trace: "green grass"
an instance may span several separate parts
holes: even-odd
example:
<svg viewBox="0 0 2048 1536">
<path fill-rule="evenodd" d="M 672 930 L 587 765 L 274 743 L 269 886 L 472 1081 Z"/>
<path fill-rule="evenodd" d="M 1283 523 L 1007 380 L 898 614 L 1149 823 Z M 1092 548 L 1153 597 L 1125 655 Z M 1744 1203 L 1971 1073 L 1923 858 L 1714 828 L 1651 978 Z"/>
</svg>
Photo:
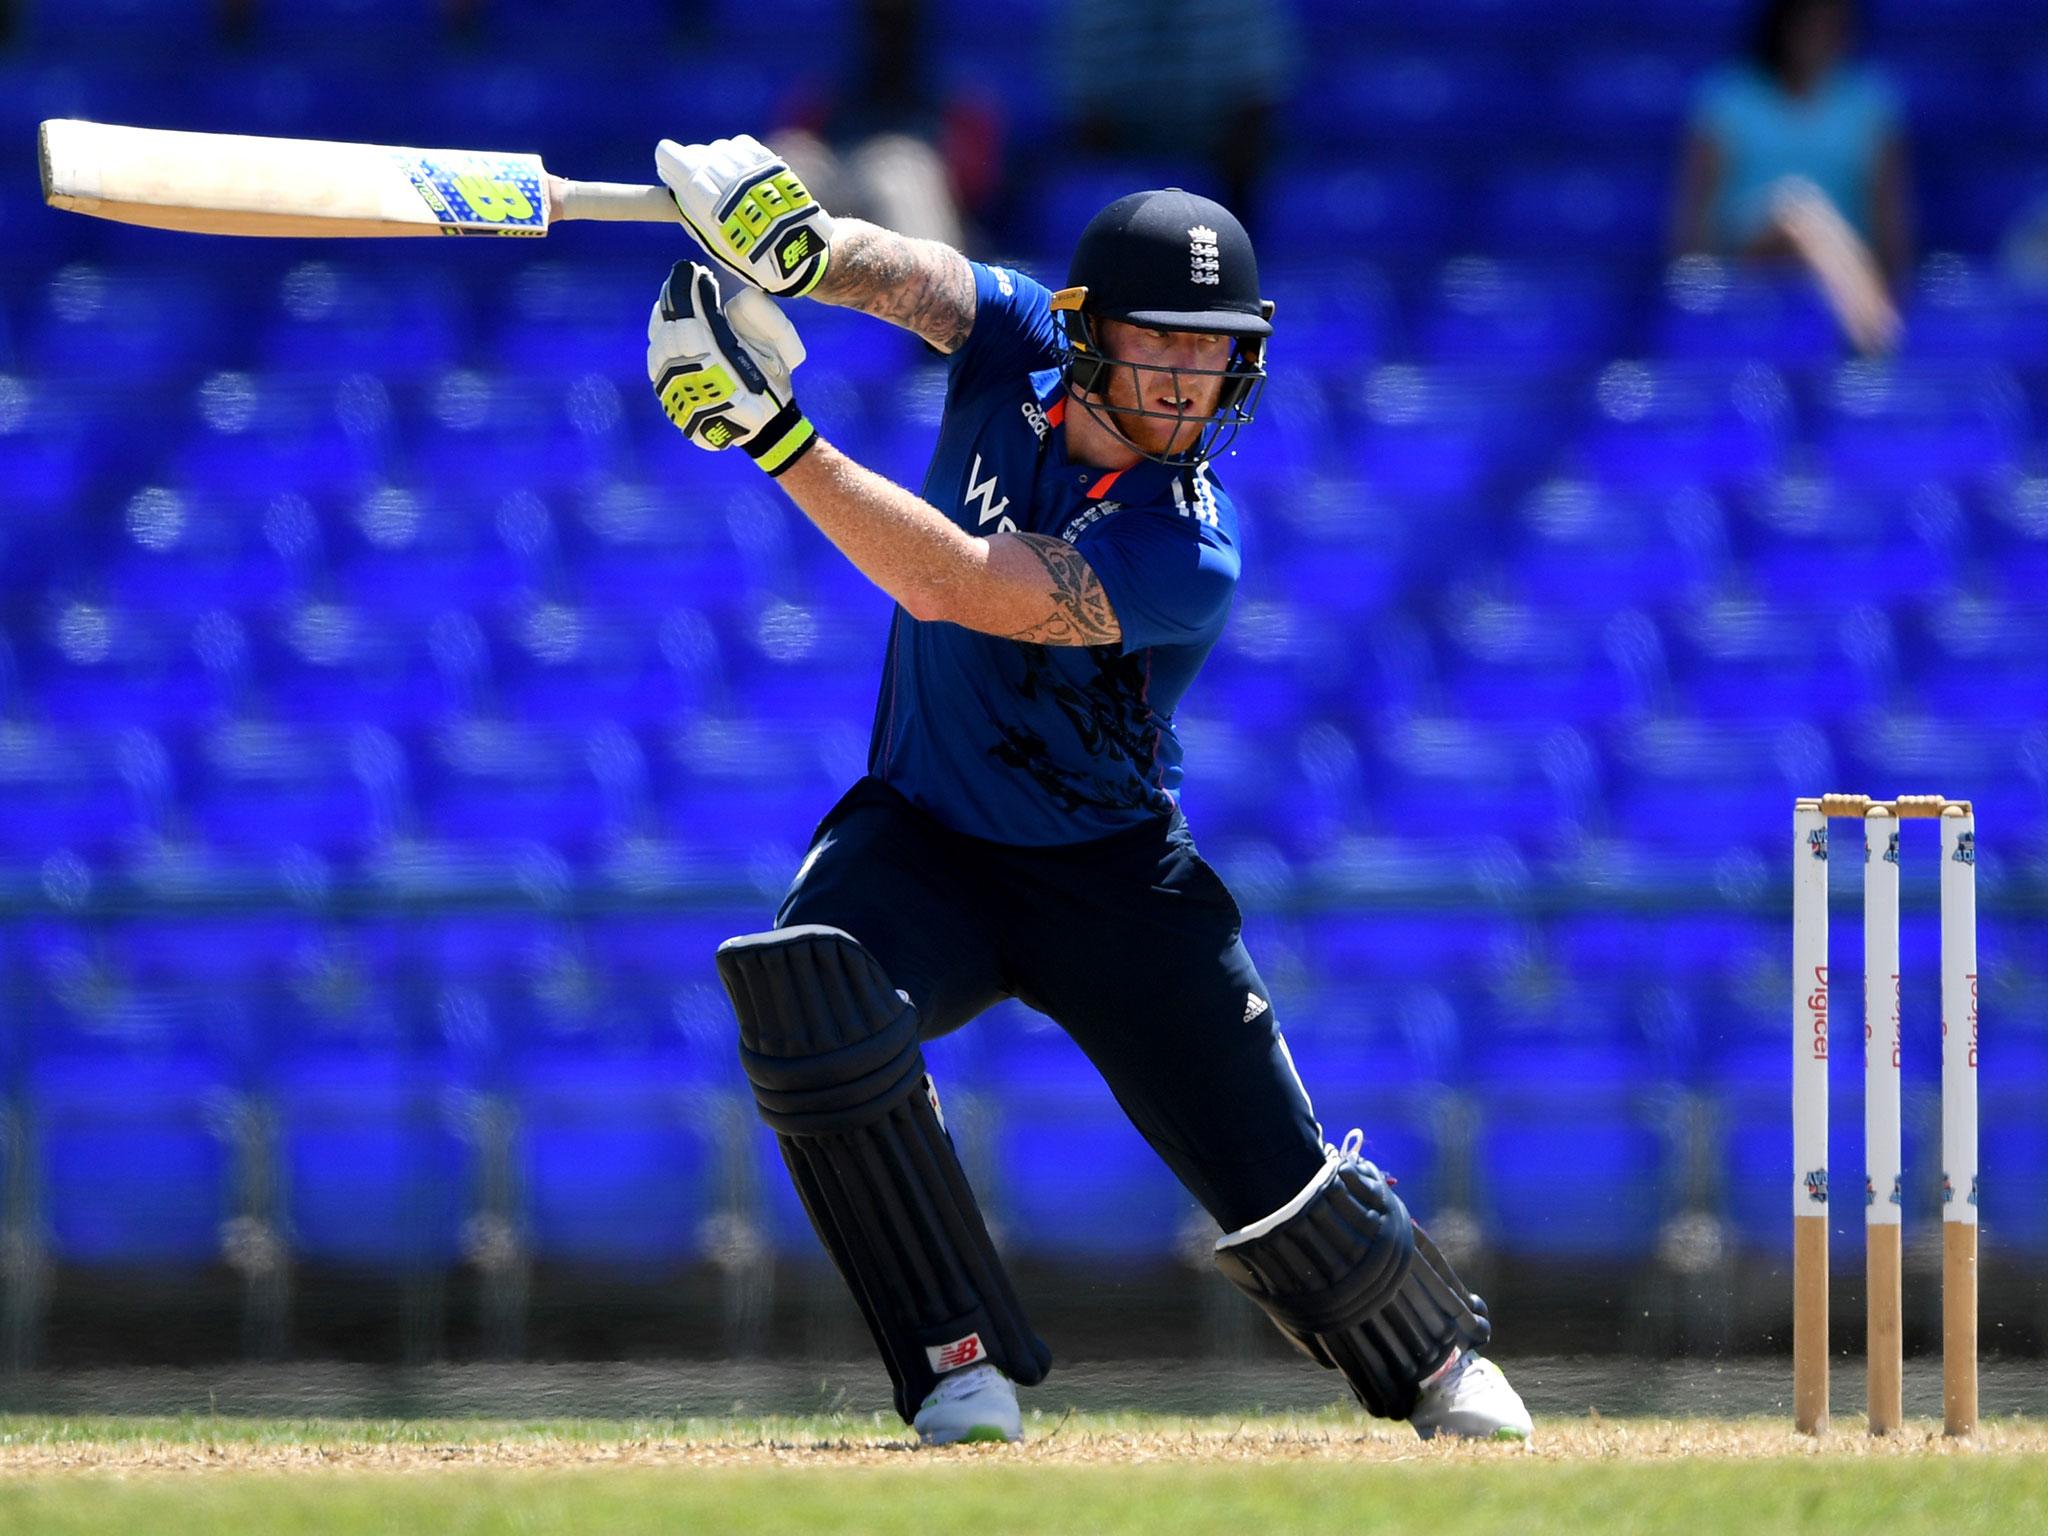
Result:
<svg viewBox="0 0 2048 1536">
<path fill-rule="evenodd" d="M 427 1532 L 432 1536 L 593 1532 L 611 1536 L 830 1531 L 982 1536 L 1003 1532 L 1325 1533 L 1329 1536 L 1654 1533 L 1658 1536 L 1990 1532 L 2014 1536 L 2048 1529 L 2048 1462 L 2037 1430 L 1986 1435 L 1986 1450 L 1954 1455 L 1922 1432 L 1900 1453 L 1867 1454 L 1859 1436 L 1842 1435 L 1817 1448 L 1759 1424 L 1682 1426 L 1709 1454 L 1675 1455 L 1672 1426 L 1562 1426 L 1545 1449 L 1427 1447 L 1323 1414 L 1251 1423 L 1091 1414 L 1037 1426 L 1037 1445 L 913 1454 L 898 1427 L 866 1418 L 546 1422 L 0 1418 L 0 1533 L 133 1532 L 143 1535 Z"/>
</svg>

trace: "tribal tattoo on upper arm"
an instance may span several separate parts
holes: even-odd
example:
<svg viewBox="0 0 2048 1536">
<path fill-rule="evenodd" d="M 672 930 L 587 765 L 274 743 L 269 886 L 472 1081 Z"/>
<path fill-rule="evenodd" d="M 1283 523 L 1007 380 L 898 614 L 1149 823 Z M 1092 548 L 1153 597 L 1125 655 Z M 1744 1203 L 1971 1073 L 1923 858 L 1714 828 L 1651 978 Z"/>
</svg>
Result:
<svg viewBox="0 0 2048 1536">
<path fill-rule="evenodd" d="M 1121 639 L 1121 625 L 1096 573 L 1082 554 L 1062 540 L 1041 535 L 1020 533 L 1009 535 L 1039 563 L 1052 586 L 1046 595 L 1051 605 L 1045 617 L 1025 629 L 1005 636 L 1016 641 L 1065 646 L 1112 645 Z"/>
<path fill-rule="evenodd" d="M 913 331 L 948 355 L 964 344 L 972 329 L 976 310 L 976 295 L 972 270 L 963 254 L 939 242 L 908 237 L 859 220 L 838 220 L 829 267 L 811 297 L 843 307 L 852 307 Z"/>
</svg>

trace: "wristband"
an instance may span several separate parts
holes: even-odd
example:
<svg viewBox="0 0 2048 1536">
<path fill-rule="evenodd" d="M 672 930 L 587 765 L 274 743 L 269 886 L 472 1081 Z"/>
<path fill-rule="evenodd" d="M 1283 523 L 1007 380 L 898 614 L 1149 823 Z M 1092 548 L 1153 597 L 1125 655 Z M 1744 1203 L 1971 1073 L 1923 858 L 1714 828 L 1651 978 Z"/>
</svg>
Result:
<svg viewBox="0 0 2048 1536">
<path fill-rule="evenodd" d="M 739 445 L 771 477 L 778 477 L 804 456 L 818 441 L 816 430 L 793 399 L 760 429 Z"/>
</svg>

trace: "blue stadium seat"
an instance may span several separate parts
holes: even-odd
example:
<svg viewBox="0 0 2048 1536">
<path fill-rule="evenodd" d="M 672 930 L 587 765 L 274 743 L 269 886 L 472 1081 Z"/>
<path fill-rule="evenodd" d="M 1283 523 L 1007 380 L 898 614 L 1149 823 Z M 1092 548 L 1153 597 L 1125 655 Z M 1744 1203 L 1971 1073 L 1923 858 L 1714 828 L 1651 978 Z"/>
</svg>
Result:
<svg viewBox="0 0 2048 1536">
<path fill-rule="evenodd" d="M 48 539 L 83 501 L 88 477 L 99 464 L 85 411 L 74 409 L 60 388 L 10 377 L 0 384 L 0 412 L 8 427 L 0 436 L 0 476 L 7 485 L 14 535 L 25 543 L 28 532 L 43 529 Z M 15 558 L 61 559 L 61 550 L 47 546 L 39 551 L 24 547 Z"/>
<path fill-rule="evenodd" d="M 1571 50 L 1558 61 L 1553 118 L 1545 127 L 1571 145 L 1607 157 L 1634 155 L 1658 166 L 1671 166 L 1687 120 L 1693 74 L 1679 51 L 1666 46 L 1646 48 L 1591 47 Z M 1613 7 L 1613 21 L 1653 25 L 1658 6 Z"/>
<path fill-rule="evenodd" d="M 1459 605 L 1444 616 L 1443 691 L 1451 711 L 1481 721 L 1587 723 L 1653 706 L 1657 700 L 1646 688 L 1652 681 L 1630 667 L 1628 650 L 1611 643 L 1604 615 L 1579 616 L 1524 603 L 1481 597 Z"/>
<path fill-rule="evenodd" d="M 2037 290 L 2017 284 L 1996 269 L 1949 255 L 1928 261 L 1907 301 L 1901 350 L 1904 357 L 1966 364 L 1990 362 L 2037 370 L 2048 365 L 2048 299 Z"/>
<path fill-rule="evenodd" d="M 1307 159 L 1281 159 L 1261 181 L 1248 227 L 1255 231 L 1287 231 L 1298 214 L 1298 189 L 1307 184 L 1321 187 L 1326 214 L 1317 229 L 1337 247 L 1375 262 L 1397 263 L 1433 259 L 1464 236 L 1469 202 L 1456 182 L 1427 158 L 1334 161 L 1319 156 Z M 1287 314 L 1276 306 L 1276 319 L 1284 328 Z"/>
<path fill-rule="evenodd" d="M 1483 182 L 1480 193 L 1482 247 L 1498 254 L 1529 258 L 1609 260 L 1618 252 L 1658 250 L 1668 218 L 1669 174 L 1663 167 L 1604 169 L 1597 165 L 1569 164 L 1551 167 L 1523 166 L 1495 172 Z"/>
<path fill-rule="evenodd" d="M 0 732 L 0 860 L 34 864 L 64 849 L 90 860 L 114 853 L 161 827 L 168 796 L 166 761 L 160 741 L 137 727 L 120 733 L 15 727 Z"/>
<path fill-rule="evenodd" d="M 1465 148 L 1516 132 L 1547 117 L 1550 93 L 1547 80 L 1517 68 L 1498 53 L 1476 51 L 1458 56 L 1447 52 L 1403 53 L 1371 48 L 1360 51 L 1321 52 L 1308 59 L 1301 88 L 1306 98 L 1318 104 L 1313 131 L 1323 142 L 1340 149 L 1374 148 L 1400 155 L 1421 155 Z"/>
<path fill-rule="evenodd" d="M 1348 383 L 1360 369 L 1394 355 L 1401 343 L 1400 317 L 1393 290 L 1383 275 L 1357 259 L 1337 265 L 1318 265 L 1297 256 L 1293 261 L 1263 262 L 1260 275 L 1264 294 L 1273 300 L 1278 349 L 1273 355 L 1274 377 L 1262 399 L 1280 417 L 1276 392 L 1284 392 L 1300 370 L 1311 370 Z M 1264 409 L 1257 437 L 1267 435 Z"/>
<path fill-rule="evenodd" d="M 191 267 L 148 267 L 75 262 L 51 274 L 26 333 L 22 352 L 34 372 L 51 378 L 77 380 L 104 378 L 110 357 L 120 357 L 124 382 L 130 390 L 175 388 L 206 364 L 222 364 L 223 294 L 205 270 Z"/>
<path fill-rule="evenodd" d="M 24 1108 L 33 1128 L 41 1220 L 57 1262 L 89 1267 L 195 1268 L 219 1261 L 225 1223 L 236 1214 L 233 1079 L 211 1055 L 187 1049 L 149 1050 L 103 1041 L 100 1047 L 38 1054 L 26 1073 Z"/>
<path fill-rule="evenodd" d="M 2019 454 L 2027 424 L 2024 398 L 2011 374 L 1997 368 L 1850 364 L 1836 373 L 1817 435 L 1823 457 L 1838 476 L 1891 486 L 1937 480 L 1952 482 L 1991 481 L 2004 475 Z"/>
<path fill-rule="evenodd" d="M 262 320 L 257 354 L 264 367 L 284 374 L 315 375 L 331 394 L 336 377 L 361 372 L 389 382 L 418 380 L 462 361 L 461 338 L 472 326 L 461 288 L 444 273 L 404 270 L 319 258 L 293 265 L 277 284 L 275 306 Z M 373 398 L 354 406 L 356 419 L 369 428 L 378 424 L 362 416 L 375 405 Z M 535 316 L 521 322 L 539 329 L 543 318 Z"/>
<path fill-rule="evenodd" d="M 462 1253 L 463 1224 L 474 1207 L 474 1147 L 442 1064 L 427 1056 L 361 1037 L 295 1050 L 272 1070 L 271 1089 L 277 1116 L 285 1234 L 295 1255 L 317 1264 L 397 1275 L 450 1266 Z"/>
<path fill-rule="evenodd" d="M 21 652 L 21 681 L 41 717 L 55 725 L 97 727 L 112 731 L 128 725 L 155 730 L 203 716 L 221 703 L 217 681 L 202 663 L 184 626 L 172 621 L 162 624 L 135 610 L 53 592 L 42 616 L 41 632 Z"/>
<path fill-rule="evenodd" d="M 1519 512 L 1518 544 L 1513 553 L 1512 578 L 1515 593 L 1539 609 L 1593 615 L 1639 613 L 1720 583 L 1726 577 L 1728 551 L 1718 505 L 1695 493 L 1666 498 L 1618 493 L 1585 479 L 1561 476 L 1543 481 L 1523 499 Z"/>
<path fill-rule="evenodd" d="M 624 421 L 626 400 L 617 383 L 564 357 L 529 375 L 453 371 L 429 384 L 426 419 L 416 419 L 413 441 L 405 457 L 414 484 L 433 488 L 446 502 L 444 513 L 458 517 L 479 500 L 493 508 L 512 490 L 547 495 L 568 490 L 588 477 L 620 468 L 629 441 Z"/>
<path fill-rule="evenodd" d="M 300 846 L 328 856 L 359 856 L 401 829 L 409 803 L 407 766 L 402 746 L 387 733 L 374 726 L 301 726 L 247 720 L 223 724 L 196 742 L 183 808 L 193 830 L 220 846 L 277 849 Z"/>
<path fill-rule="evenodd" d="M 612 380 L 623 390 L 631 388 L 630 407 L 658 411 L 637 393 L 644 387 L 645 320 L 666 272 L 640 264 L 543 261 L 517 273 L 501 293 L 493 293 L 492 362 L 505 373 L 566 380 L 589 372 Z"/>
<path fill-rule="evenodd" d="M 433 734 L 421 766 L 419 799 L 422 827 L 432 836 L 456 839 L 537 838 L 565 848 L 584 847 L 610 830 L 630 827 L 638 816 L 645 772 L 637 744 L 619 732 L 595 733 L 471 718 L 447 723 Z"/>
<path fill-rule="evenodd" d="M 1655 355 L 1679 361 L 1730 364 L 1753 360 L 1780 367 L 1823 365 L 1842 359 L 1848 344 L 1816 285 L 1808 277 L 1763 274 L 1708 256 L 1684 256 L 1666 272 L 1662 304 L 1650 326 Z"/>
<path fill-rule="evenodd" d="M 1074 1255 L 1139 1264 L 1172 1262 L 1195 1211 L 1192 1201 L 1136 1131 L 1080 1051 L 1049 1021 L 1022 1028 L 989 1020 L 986 1063 L 992 1079 L 1004 1087 L 994 1137 L 1000 1184 L 983 1196 L 1008 1251 L 1037 1256 Z"/>
<path fill-rule="evenodd" d="M 275 551 L 250 537 L 256 529 L 245 508 L 226 505 L 164 485 L 148 485 L 128 495 L 123 513 L 128 539 L 120 551 L 109 554 L 105 572 L 107 589 L 119 607 L 149 616 L 153 621 L 190 623 L 209 613 L 232 625 L 231 615 L 280 603 L 294 583 L 294 573 Z M 261 450 L 250 444 L 252 458 L 261 458 Z"/>
<path fill-rule="evenodd" d="M 1818 604 L 1730 597 L 1697 605 L 1666 627 L 1673 644 L 1675 685 L 1682 704 L 1690 714 L 1733 722 L 1803 717 L 1838 721 L 1889 702 L 1898 682 L 1897 650 L 1889 624 L 1880 610 L 1868 607 L 1837 614 Z"/>
<path fill-rule="evenodd" d="M 1618 286 L 1571 268 L 1504 262 L 1488 257 L 1464 256 L 1447 263 L 1417 327 L 1416 349 L 1427 360 L 1446 363 L 1519 363 L 1535 365 L 1586 365 L 1613 354 L 1621 336 L 1624 298 Z"/>
<path fill-rule="evenodd" d="M 1550 722 L 1488 722 L 1438 714 L 1391 721 L 1373 738 L 1372 766 L 1366 776 L 1372 799 L 1389 829 L 1411 830 L 1413 807 L 1450 803 L 1460 804 L 1459 827 L 1528 845 L 1566 834 L 1589 812 L 1598 762 L 1580 731 Z M 1450 827 L 1436 827 L 1430 833 L 1450 833 Z"/>
<path fill-rule="evenodd" d="M 1969 797 L 1985 805 L 1987 841 L 2016 849 L 2024 827 L 2035 823 L 2042 811 L 2038 734 L 2023 713 L 2015 718 L 1984 717 L 1972 712 L 1924 712 L 1901 710 L 1870 717 L 1843 741 L 1844 771 L 1858 782 L 1969 785 Z"/>
<path fill-rule="evenodd" d="M 699 1066 L 687 1055 L 664 1049 L 618 1049 L 586 1036 L 518 1053 L 510 1069 L 510 1106 L 518 1122 L 522 1230 L 535 1257 L 543 1261 L 654 1269 L 689 1261 L 703 1252 L 705 1225 L 717 1208 L 717 1137 Z"/>
<path fill-rule="evenodd" d="M 1905 493 L 1895 481 L 1881 491 L 1872 483 L 1841 484 L 1818 475 L 1792 475 L 1754 487 L 1733 501 L 1747 515 L 1735 527 L 1739 542 L 1749 547 L 1747 569 L 1760 594 L 1779 602 L 1847 613 L 1876 606 L 1895 611 L 1914 599 L 1944 593 L 1954 582 L 1967 523 L 1955 494 L 1940 483 L 1925 483 Z"/>
<path fill-rule="evenodd" d="M 1602 807 L 1615 828 L 1637 835 L 1654 826 L 1656 841 L 1697 854 L 1767 848 L 1780 858 L 1791 801 L 1815 781 L 1835 781 L 1835 760 L 1828 739 L 1806 717 L 1773 720 L 1738 716 L 1724 719 L 1670 718 L 1614 727 L 1607 754 L 1613 776 Z"/>
<path fill-rule="evenodd" d="M 1594 387 L 1591 418 L 1578 437 L 1576 453 L 1595 480 L 1614 488 L 1666 493 L 1694 486 L 1716 488 L 1757 478 L 1779 469 L 1791 415 L 1790 394 L 1778 372 L 1762 365 L 1649 365 L 1621 360 L 1604 369 Z"/>
<path fill-rule="evenodd" d="M 488 666 L 475 654 L 483 649 L 463 614 L 443 615 L 424 625 L 394 619 L 355 604 L 313 599 L 287 606 L 267 621 L 245 629 L 250 691 L 266 719 L 319 727 L 362 725 L 406 731 L 451 710 L 475 704 L 488 679 Z"/>
<path fill-rule="evenodd" d="M 1641 1262 L 1653 1254 L 1663 1220 L 1676 1205 L 1670 1121 L 1642 1055 L 1624 1048 L 1588 1044 L 1570 1047 L 1550 1046 L 1522 1057 L 1508 1051 L 1490 1052 L 1475 1087 L 1480 1119 L 1476 1145 L 1479 1217 L 1487 1242 L 1505 1255 Z"/>
<path fill-rule="evenodd" d="M 2048 1175 L 2043 1174 L 2048 1130 L 2042 1111 L 2048 1092 L 2048 1043 L 2037 1029 L 2013 1018 L 1988 1043 L 1982 1088 L 1979 1159 L 1983 1179 L 1979 1215 L 1985 1227 L 1985 1242 L 1994 1249 L 2036 1257 L 2048 1252 Z M 1979 949 L 1986 975 L 1996 974 L 1989 967 L 2007 961 L 1994 942 Z"/>
<path fill-rule="evenodd" d="M 1980 685 L 2010 697 L 2023 697 L 2042 688 L 2048 664 L 2048 607 L 1965 591 L 1901 616 L 1908 670 L 1930 679 L 1949 674 L 1951 668 L 1964 667 Z"/>
<path fill-rule="evenodd" d="M 1555 378 L 1538 369 L 1490 367 L 1433 368 L 1393 365 L 1371 371 L 1355 403 L 1359 415 L 1339 428 L 1347 433 L 1355 472 L 1381 491 L 1414 501 L 1470 502 L 1498 489 L 1496 479 L 1531 473 L 1554 454 L 1559 390 Z"/>
</svg>

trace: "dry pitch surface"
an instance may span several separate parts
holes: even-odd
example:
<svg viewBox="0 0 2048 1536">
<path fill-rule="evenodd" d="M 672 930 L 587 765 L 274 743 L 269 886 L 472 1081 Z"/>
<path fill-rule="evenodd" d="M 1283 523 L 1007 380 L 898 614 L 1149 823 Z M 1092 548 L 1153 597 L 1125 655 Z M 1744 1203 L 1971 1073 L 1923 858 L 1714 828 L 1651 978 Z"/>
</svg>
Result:
<svg viewBox="0 0 2048 1536">
<path fill-rule="evenodd" d="M 1033 1415 L 1023 1445 L 919 1449 L 901 1426 L 877 1416 L 562 1422 L 271 1420 L 196 1417 L 119 1419 L 0 1415 L 0 1479 L 68 1473 L 206 1473 L 302 1470 L 412 1471 L 457 1467 L 540 1470 L 620 1466 L 844 1468 L 942 1464 L 1041 1466 L 1326 1462 L 1353 1465 L 1614 1462 L 1790 1458 L 1811 1461 L 2048 1456 L 2048 1422 L 2018 1417 L 1986 1424 L 1968 1441 L 1945 1438 L 1938 1423 L 1916 1420 L 1900 1435 L 1877 1438 L 1841 1421 L 1824 1437 L 1803 1437 L 1777 1421 L 1586 1419 L 1542 1421 L 1533 1445 L 1422 1442 L 1404 1427 L 1363 1423 L 1342 1408 L 1327 1413 L 1204 1418 L 1114 1413 Z"/>
<path fill-rule="evenodd" d="M 598 1531 L 606 1536 L 755 1531 L 938 1532 L 1217 1532 L 1557 1536 L 1883 1532 L 1883 1536 L 1985 1531 L 2005 1536 L 2048 1530 L 2048 1424 L 2020 1417 L 1988 1423 L 1971 1442 L 1950 1441 L 1924 1421 L 1897 1437 L 1874 1441 L 1850 1423 L 1815 1441 L 1773 1421 L 1551 1419 L 1532 1446 L 1419 1442 L 1405 1427 L 1367 1425 L 1342 1411 L 1242 1418 L 1099 1414 L 1036 1417 L 1027 1444 L 917 1451 L 893 1422 L 855 1414 L 786 1419 L 597 1421 L 159 1419 L 0 1417 L 0 1532 L 86 1531 L 328 1533 L 426 1531 L 438 1536 Z"/>
</svg>

